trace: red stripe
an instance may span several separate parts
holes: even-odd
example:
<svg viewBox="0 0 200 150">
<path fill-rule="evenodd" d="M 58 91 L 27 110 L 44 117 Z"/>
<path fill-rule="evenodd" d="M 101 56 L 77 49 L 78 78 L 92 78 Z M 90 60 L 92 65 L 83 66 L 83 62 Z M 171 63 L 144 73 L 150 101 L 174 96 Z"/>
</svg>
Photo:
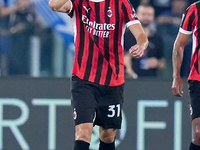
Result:
<svg viewBox="0 0 200 150">
<path fill-rule="evenodd" d="M 79 14 L 77 7 L 73 7 L 75 8 L 74 12 L 75 10 L 75 15 L 73 19 L 77 20 L 76 21 L 75 27 L 77 32 L 76 34 L 75 45 L 75 56 L 74 63 L 72 71 L 72 73 L 77 74 L 79 72 L 78 59 L 77 60 L 78 56 L 80 41 L 80 29 L 79 31 L 80 27 L 80 23 Z M 79 0 L 77 2 L 78 5 L 79 1 Z"/>
<path fill-rule="evenodd" d="M 124 55 L 123 48 L 121 42 L 122 38 L 123 34 L 122 36 L 123 24 L 123 19 L 120 18 L 120 20 L 119 25 L 120 23 L 119 28 L 120 26 L 119 30 L 119 34 L 118 43 L 119 44 L 118 49 L 119 61 L 119 65 L 120 71 L 118 77 L 119 78 L 124 75 L 124 71 L 123 73 L 124 67 Z M 132 9 L 128 3 L 129 8 L 126 9 L 132 12 Z M 122 17 L 121 15 L 120 17 Z M 121 4 L 120 5 L 121 7 Z"/>
<path fill-rule="evenodd" d="M 87 65 L 88 58 L 89 52 L 89 33 L 86 28 L 86 26 L 84 23 L 85 36 L 85 40 L 84 44 L 85 42 L 84 47 L 84 51 L 81 64 L 81 68 L 80 70 L 81 74 L 79 76 L 82 80 L 83 78 L 84 77 Z M 87 13 L 85 9 L 83 7 L 84 5 L 87 9 L 88 2 L 87 4 L 87 1 L 84 0 L 83 2 L 82 9 L 82 14 L 86 16 L 86 12 Z"/>
<path fill-rule="evenodd" d="M 198 44 L 198 40 L 197 38 L 198 34 L 197 29 L 194 33 L 194 37 L 196 37 L 192 40 L 196 40 L 196 45 L 192 45 L 195 46 L 195 52 L 193 54 L 191 62 L 191 67 L 190 74 L 188 78 L 190 80 L 196 80 L 200 81 L 200 76 L 197 72 L 196 67 L 195 69 L 194 63 L 196 62 L 197 58 L 197 47 L 199 43 Z M 199 15 L 197 11 L 197 8 L 195 7 L 196 10 L 192 9 L 191 8 L 191 12 L 195 11 L 195 19 L 198 19 L 194 22 L 197 23 L 199 18 L 198 15 L 199 17 Z M 190 16 L 189 14 L 188 16 Z M 200 62 L 199 63 L 200 65 Z"/>
<path fill-rule="evenodd" d="M 196 9 L 196 7 L 191 7 L 188 11 L 187 15 L 185 16 L 185 20 L 182 27 L 184 30 L 187 30 L 188 26 L 190 22 L 189 21 L 190 17 L 193 12 L 194 11 L 195 11 L 195 15 L 196 16 L 197 11 L 194 10 Z M 198 15 L 197 14 L 197 16 L 198 16 Z"/>
<path fill-rule="evenodd" d="M 109 43 L 110 59 L 110 64 L 112 68 L 113 71 L 112 72 L 111 80 L 110 83 L 115 82 L 113 81 L 117 78 L 116 73 L 115 62 L 114 47 L 114 31 L 112 31 L 111 33 L 110 31 L 109 42 L 111 43 Z M 115 13 L 115 0 L 113 0 L 111 4 L 110 2 L 111 9 L 113 13 L 113 17 L 111 17 L 110 22 L 110 24 L 116 24 Z"/>
<path fill-rule="evenodd" d="M 127 10 L 129 20 L 132 21 L 136 20 L 136 18 L 132 18 L 131 14 L 135 14 L 135 12 L 133 12 L 133 9 L 129 2 L 127 0 L 123 0 L 123 2 Z M 122 6 L 121 4 L 120 6 Z"/>
<path fill-rule="evenodd" d="M 108 63 L 105 59 L 105 57 L 104 57 L 102 69 L 100 81 L 100 84 L 105 84 L 106 77 L 108 68 Z M 100 23 L 103 24 L 105 23 L 105 1 L 104 3 L 100 3 L 100 16 L 101 18 Z M 105 55 L 104 52 L 105 54 L 104 47 L 104 39 L 105 38 L 101 37 L 98 39 L 100 40 L 99 43 L 99 47 L 101 52 L 103 56 Z"/>
<path fill-rule="evenodd" d="M 118 44 L 118 49 L 119 63 L 119 73 L 117 81 L 115 81 L 116 83 L 120 81 L 122 77 L 123 79 L 124 77 L 123 78 L 124 72 L 124 55 L 123 48 L 121 44 L 122 36 L 123 21 L 123 19 L 121 15 L 120 14 L 119 29 Z M 132 10 L 130 6 L 128 9 L 127 7 L 127 10 L 131 10 L 130 9 Z M 118 9 L 121 9 L 121 2 L 119 6 L 120 8 Z M 131 6 L 129 4 L 127 5 Z"/>
</svg>

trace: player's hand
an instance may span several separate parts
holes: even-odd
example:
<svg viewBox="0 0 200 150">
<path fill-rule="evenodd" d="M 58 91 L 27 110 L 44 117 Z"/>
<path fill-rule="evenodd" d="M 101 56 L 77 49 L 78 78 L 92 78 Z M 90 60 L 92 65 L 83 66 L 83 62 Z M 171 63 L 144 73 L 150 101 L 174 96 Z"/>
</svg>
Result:
<svg viewBox="0 0 200 150">
<path fill-rule="evenodd" d="M 183 97 L 182 93 L 183 95 L 184 91 L 183 93 L 183 82 L 181 78 L 179 77 L 174 77 L 173 79 L 172 88 L 172 92 L 175 96 L 179 97 Z"/>
<path fill-rule="evenodd" d="M 127 68 L 126 71 L 127 74 L 134 79 L 137 79 L 138 77 L 138 75 L 134 72 L 132 68 L 128 69 L 130 68 Z"/>
<path fill-rule="evenodd" d="M 129 50 L 130 55 L 134 58 L 139 58 L 143 56 L 144 54 L 144 50 L 146 49 L 144 45 L 140 45 L 136 44 L 137 45 L 132 46 Z"/>
</svg>

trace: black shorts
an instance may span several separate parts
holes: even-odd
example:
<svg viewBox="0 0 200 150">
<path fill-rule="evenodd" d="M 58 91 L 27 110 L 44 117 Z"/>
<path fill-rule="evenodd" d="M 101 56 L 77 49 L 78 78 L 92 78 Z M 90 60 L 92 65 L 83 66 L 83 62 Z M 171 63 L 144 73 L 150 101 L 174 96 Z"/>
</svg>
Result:
<svg viewBox="0 0 200 150">
<path fill-rule="evenodd" d="M 196 118 L 200 117 L 200 82 L 195 80 L 190 80 L 188 81 L 189 87 L 190 103 L 190 114 L 192 118 L 192 120 Z"/>
<path fill-rule="evenodd" d="M 124 88 L 124 84 L 117 86 L 112 87 L 108 86 L 101 85 L 87 81 L 85 81 L 81 79 L 74 75 L 73 75 L 71 79 L 71 89 L 73 116 L 75 123 L 75 125 L 83 124 L 84 123 L 92 123 L 95 125 L 101 126 L 106 129 L 110 129 L 111 128 L 115 129 L 119 129 L 121 128 L 122 116 L 122 112 L 121 112 L 123 104 L 124 98 L 124 93 L 123 95 Z"/>
</svg>

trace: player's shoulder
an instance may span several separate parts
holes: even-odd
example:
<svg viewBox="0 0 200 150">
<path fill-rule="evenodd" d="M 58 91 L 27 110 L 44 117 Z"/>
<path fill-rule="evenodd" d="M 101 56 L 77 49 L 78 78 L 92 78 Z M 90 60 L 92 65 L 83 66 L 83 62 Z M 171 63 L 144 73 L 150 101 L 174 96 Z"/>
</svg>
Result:
<svg viewBox="0 0 200 150">
<path fill-rule="evenodd" d="M 186 10 L 187 11 L 192 11 L 197 9 L 200 8 L 200 1 L 199 1 L 197 2 L 196 2 L 190 5 Z"/>
</svg>

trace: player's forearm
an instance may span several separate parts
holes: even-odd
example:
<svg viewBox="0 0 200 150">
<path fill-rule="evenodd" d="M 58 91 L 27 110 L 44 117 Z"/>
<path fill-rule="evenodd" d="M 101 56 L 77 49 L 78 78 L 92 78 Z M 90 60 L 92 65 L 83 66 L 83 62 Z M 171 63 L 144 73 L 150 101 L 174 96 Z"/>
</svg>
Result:
<svg viewBox="0 0 200 150">
<path fill-rule="evenodd" d="M 145 48 L 146 49 L 148 45 L 148 43 L 149 43 L 147 38 L 145 34 L 143 33 L 139 34 L 136 38 L 137 44 L 139 45 L 143 45 Z"/>
<path fill-rule="evenodd" d="M 183 57 L 184 46 L 181 46 L 177 43 L 175 43 L 173 51 L 172 59 L 173 65 L 173 78 L 180 77 L 180 72 L 182 63 Z"/>
<path fill-rule="evenodd" d="M 125 52 L 124 59 L 124 64 L 126 68 L 126 70 L 125 70 L 128 75 L 135 79 L 139 78 L 138 77 L 137 75 L 132 68 L 132 66 L 131 55 L 127 52 Z"/>
<path fill-rule="evenodd" d="M 132 66 L 131 57 L 128 52 L 125 52 L 124 57 L 124 65 L 125 65 L 127 69 L 132 69 Z"/>
<path fill-rule="evenodd" d="M 71 3 L 70 0 L 50 0 L 49 3 L 50 8 L 55 11 L 64 12 L 66 12 L 70 9 L 71 5 L 70 7 Z"/>
<path fill-rule="evenodd" d="M 141 45 L 145 47 L 145 50 L 147 48 L 148 44 L 148 40 L 145 34 L 143 29 L 140 24 L 134 24 L 130 26 L 129 25 L 129 29 L 132 33 L 136 39 L 138 45 Z"/>
</svg>

